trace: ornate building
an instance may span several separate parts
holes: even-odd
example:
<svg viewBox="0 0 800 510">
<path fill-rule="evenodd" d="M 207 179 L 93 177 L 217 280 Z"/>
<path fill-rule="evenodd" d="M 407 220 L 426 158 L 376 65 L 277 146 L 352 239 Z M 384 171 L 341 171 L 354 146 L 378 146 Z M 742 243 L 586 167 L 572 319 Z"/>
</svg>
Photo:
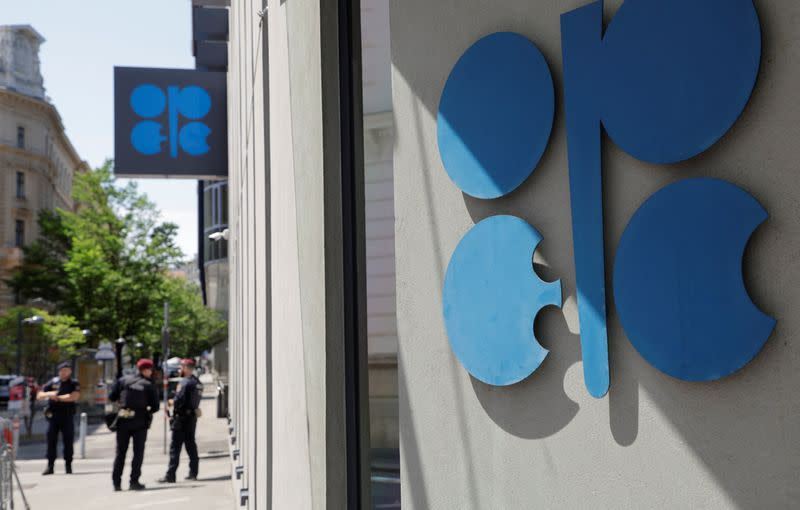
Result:
<svg viewBox="0 0 800 510">
<path fill-rule="evenodd" d="M 80 158 L 66 135 L 58 112 L 45 93 L 38 54 L 44 38 L 29 25 L 0 25 L 0 312 L 14 304 L 15 298 L 4 282 L 22 260 L 22 248 L 38 236 L 37 216 L 41 209 L 64 208 L 73 208 L 71 197 L 73 175 L 88 168 L 87 164 Z"/>
</svg>

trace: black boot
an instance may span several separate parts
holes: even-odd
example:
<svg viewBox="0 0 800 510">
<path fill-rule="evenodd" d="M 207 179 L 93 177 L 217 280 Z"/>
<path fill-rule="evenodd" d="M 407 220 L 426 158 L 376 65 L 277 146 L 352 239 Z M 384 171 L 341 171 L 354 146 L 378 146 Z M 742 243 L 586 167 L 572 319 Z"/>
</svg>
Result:
<svg viewBox="0 0 800 510">
<path fill-rule="evenodd" d="M 145 485 L 144 485 L 137 481 L 135 482 L 131 481 L 129 486 L 129 490 L 134 491 L 140 491 L 145 489 Z"/>
<path fill-rule="evenodd" d="M 54 472 L 54 464 L 48 464 L 48 466 L 42 473 L 43 477 L 45 475 L 52 475 Z"/>
<path fill-rule="evenodd" d="M 121 484 L 114 484 L 114 491 L 117 492 L 121 491 L 122 489 Z"/>
<path fill-rule="evenodd" d="M 71 462 L 67 462 L 65 466 L 65 470 L 66 474 L 72 474 L 72 466 Z"/>
<path fill-rule="evenodd" d="M 185 479 L 185 480 L 190 481 L 196 481 L 197 479 L 197 475 L 195 474 L 189 474 Z"/>
<path fill-rule="evenodd" d="M 165 476 L 157 480 L 159 484 L 160 483 L 176 483 L 176 481 L 175 477 L 170 477 L 169 475 L 165 475 Z"/>
</svg>

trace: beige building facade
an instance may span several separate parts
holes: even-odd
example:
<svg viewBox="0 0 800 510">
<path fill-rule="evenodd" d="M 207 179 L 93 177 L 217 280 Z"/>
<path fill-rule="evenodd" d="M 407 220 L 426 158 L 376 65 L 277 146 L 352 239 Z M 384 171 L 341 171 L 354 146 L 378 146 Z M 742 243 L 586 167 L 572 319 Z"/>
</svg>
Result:
<svg viewBox="0 0 800 510">
<path fill-rule="evenodd" d="M 40 210 L 59 208 L 71 209 L 74 205 L 71 198 L 73 175 L 89 167 L 81 159 L 67 137 L 58 112 L 45 93 L 38 55 L 40 45 L 44 42 L 44 38 L 30 26 L 26 25 L 0 26 L 0 312 L 14 304 L 15 298 L 12 291 L 3 282 L 11 276 L 14 269 L 22 261 L 22 247 L 36 239 L 39 234 L 37 219 Z"/>
</svg>

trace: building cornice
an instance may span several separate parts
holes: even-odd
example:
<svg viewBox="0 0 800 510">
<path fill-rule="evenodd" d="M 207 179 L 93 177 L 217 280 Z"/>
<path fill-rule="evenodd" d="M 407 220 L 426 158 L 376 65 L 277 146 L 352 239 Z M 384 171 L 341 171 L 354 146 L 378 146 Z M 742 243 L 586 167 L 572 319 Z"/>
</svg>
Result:
<svg viewBox="0 0 800 510">
<path fill-rule="evenodd" d="M 57 136 L 59 140 L 66 149 L 73 162 L 75 171 L 82 171 L 89 167 L 85 161 L 81 159 L 68 137 L 66 136 L 63 122 L 55 106 L 48 102 L 19 93 L 11 90 L 0 88 L 0 104 L 5 103 L 14 106 L 21 106 L 26 107 L 38 112 L 51 122 L 53 128 L 52 130 Z"/>
</svg>

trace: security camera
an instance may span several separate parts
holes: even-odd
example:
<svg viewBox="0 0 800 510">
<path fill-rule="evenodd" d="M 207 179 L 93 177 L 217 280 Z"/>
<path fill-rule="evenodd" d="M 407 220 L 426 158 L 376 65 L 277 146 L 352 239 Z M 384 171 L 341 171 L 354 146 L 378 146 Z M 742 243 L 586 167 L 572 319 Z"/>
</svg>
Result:
<svg viewBox="0 0 800 510">
<path fill-rule="evenodd" d="M 222 231 L 213 233 L 208 236 L 210 240 L 215 241 L 219 241 L 223 239 L 227 240 L 228 238 L 228 234 L 229 230 L 227 228 Z"/>
</svg>

